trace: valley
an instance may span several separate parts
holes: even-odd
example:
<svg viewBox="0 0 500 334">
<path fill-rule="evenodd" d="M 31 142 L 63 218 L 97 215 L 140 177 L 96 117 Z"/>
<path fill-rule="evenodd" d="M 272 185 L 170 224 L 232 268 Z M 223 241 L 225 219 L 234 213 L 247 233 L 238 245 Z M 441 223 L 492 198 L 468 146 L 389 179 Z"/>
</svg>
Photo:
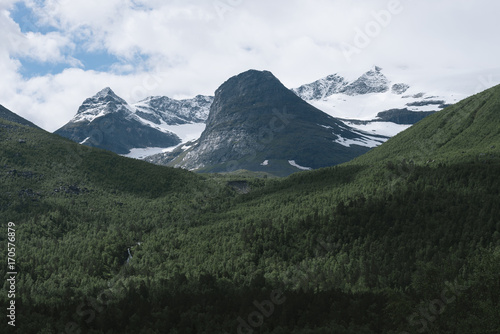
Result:
<svg viewBox="0 0 500 334">
<path fill-rule="evenodd" d="M 500 235 L 499 216 L 500 131 L 500 90 L 498 86 L 435 113 L 376 148 L 344 164 L 295 173 L 283 179 L 264 174 L 253 176 L 249 173 L 199 174 L 182 169 L 158 166 L 100 149 L 84 146 L 36 128 L 2 119 L 0 125 L 1 226 L 13 221 L 16 226 L 16 253 L 18 269 L 16 288 L 16 322 L 20 333 L 46 332 L 199 333 L 259 331 L 269 333 L 419 333 L 423 330 L 433 333 L 492 333 L 500 327 L 498 285 Z M 272 309 L 267 301 L 277 301 Z"/>
</svg>

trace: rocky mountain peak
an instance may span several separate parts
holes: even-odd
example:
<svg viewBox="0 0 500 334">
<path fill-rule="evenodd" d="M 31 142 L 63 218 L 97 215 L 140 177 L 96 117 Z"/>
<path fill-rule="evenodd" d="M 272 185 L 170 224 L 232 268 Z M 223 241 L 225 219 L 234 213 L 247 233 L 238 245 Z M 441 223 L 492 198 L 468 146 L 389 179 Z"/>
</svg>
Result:
<svg viewBox="0 0 500 334">
<path fill-rule="evenodd" d="M 216 97 L 224 99 L 233 96 L 237 96 L 244 95 L 247 91 L 258 92 L 267 92 L 267 89 L 275 89 L 277 84 L 278 85 L 282 84 L 279 81 L 271 72 L 267 71 L 250 70 L 230 78 L 217 89 L 215 93 Z"/>
<path fill-rule="evenodd" d="M 101 101 L 105 102 L 114 101 L 121 103 L 126 104 L 127 102 L 116 94 L 111 88 L 107 87 L 106 87 L 89 99 L 91 100 L 101 102 Z"/>
<path fill-rule="evenodd" d="M 337 74 L 332 74 L 334 75 L 329 75 L 312 83 L 304 85 L 298 88 L 291 90 L 296 94 L 306 101 L 311 100 L 320 100 L 337 93 L 349 83 L 345 79 Z"/>
<path fill-rule="evenodd" d="M 157 96 L 149 97 L 133 105 L 136 115 L 140 117 L 156 124 L 160 124 L 163 122 L 170 125 L 176 125 L 194 123 L 204 123 L 208 117 L 210 106 L 213 100 L 213 96 L 207 96 L 199 95 L 191 99 L 177 100 L 164 96 Z"/>
<path fill-rule="evenodd" d="M 375 66 L 354 81 L 350 82 L 343 77 L 337 74 L 329 75 L 312 83 L 301 86 L 291 90 L 298 96 L 307 101 L 316 101 L 325 99 L 335 94 L 343 94 L 351 96 L 368 94 L 373 93 L 384 93 L 390 90 L 390 81 L 382 72 L 382 68 L 378 66 Z M 402 91 L 401 87 L 398 91 Z"/>
<path fill-rule="evenodd" d="M 106 87 L 100 91 L 94 96 L 99 97 L 104 97 L 108 95 L 112 95 L 116 96 L 116 95 L 110 87 Z"/>
<path fill-rule="evenodd" d="M 390 82 L 385 75 L 381 71 L 383 69 L 375 65 L 374 68 L 365 73 L 360 77 L 356 80 L 340 91 L 347 95 L 359 95 L 373 93 L 383 93 L 387 92 L 390 88 L 389 86 Z"/>
<path fill-rule="evenodd" d="M 106 87 L 93 96 L 85 100 L 79 108 L 77 114 L 84 114 L 89 112 L 94 113 L 97 111 L 102 112 L 105 108 L 107 112 L 111 112 L 121 106 L 128 106 L 127 102 L 123 99 L 116 95 L 110 87 Z"/>
<path fill-rule="evenodd" d="M 264 104 L 274 99 L 278 99 L 283 94 L 283 90 L 288 91 L 276 77 L 270 71 L 265 71 L 249 70 L 231 78 L 224 83 L 216 90 L 214 101 L 211 107 L 207 123 L 209 125 L 217 118 L 223 117 L 235 112 L 241 113 L 247 111 L 249 106 L 255 106 L 259 104 Z M 253 110 L 261 110 L 258 108 L 253 108 Z"/>
</svg>

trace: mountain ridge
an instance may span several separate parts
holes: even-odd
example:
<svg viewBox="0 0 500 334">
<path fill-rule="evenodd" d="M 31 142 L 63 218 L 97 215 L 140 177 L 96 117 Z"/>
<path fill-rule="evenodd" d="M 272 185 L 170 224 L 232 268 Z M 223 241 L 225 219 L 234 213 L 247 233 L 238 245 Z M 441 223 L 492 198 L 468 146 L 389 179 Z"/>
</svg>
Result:
<svg viewBox="0 0 500 334">
<path fill-rule="evenodd" d="M 177 150 L 176 145 L 189 142 L 200 137 L 207 121 L 214 97 L 199 95 L 191 99 L 177 100 L 164 96 L 152 96 L 133 104 L 129 104 L 107 87 L 102 90 L 95 96 L 85 100 L 72 120 L 56 132 L 81 143 L 87 144 L 90 139 L 89 133 L 100 133 L 100 136 L 88 144 L 112 150 L 117 153 L 140 158 L 159 152 Z M 385 75 L 381 67 L 375 66 L 355 79 L 350 81 L 337 74 L 332 75 L 292 90 L 298 96 L 318 109 L 334 117 L 345 120 L 348 125 L 360 132 L 370 133 L 375 135 L 390 136 L 405 128 L 398 125 L 409 126 L 433 112 L 440 110 L 442 106 L 432 107 L 424 94 L 403 95 L 411 86 L 401 83 L 392 83 Z M 127 139 L 121 134 L 116 138 L 112 138 L 107 130 L 113 122 L 117 122 L 118 127 L 128 127 L 133 122 L 134 127 L 143 129 L 153 137 L 148 141 L 145 134 L 134 134 L 138 140 Z M 116 115 L 120 114 L 121 120 L 117 117 L 107 116 L 113 120 L 103 120 L 97 128 L 90 124 L 97 118 L 106 117 L 110 110 Z M 162 163 L 170 159 L 171 153 L 152 156 L 146 160 Z M 360 107 L 364 102 L 356 102 L 360 97 L 378 102 L 369 108 Z M 398 97 L 398 102 L 390 101 L 385 108 L 385 103 L 379 103 L 389 95 Z M 373 111 L 368 119 L 360 110 L 364 109 Z M 102 134 L 108 134 L 106 144 L 102 144 Z M 77 126 L 73 124 L 88 121 Z M 353 113 L 345 113 L 352 108 Z M 194 123 L 197 127 L 188 127 Z M 131 153 L 134 148 L 137 153 Z M 384 122 L 383 127 L 378 124 Z"/>
<path fill-rule="evenodd" d="M 161 124 L 162 121 L 170 125 L 176 125 L 194 123 L 204 123 L 208 117 L 209 109 L 210 106 L 213 101 L 213 97 L 209 96 L 198 95 L 191 99 L 176 100 L 165 96 L 151 96 L 132 105 L 137 115 L 156 124 Z"/>
</svg>

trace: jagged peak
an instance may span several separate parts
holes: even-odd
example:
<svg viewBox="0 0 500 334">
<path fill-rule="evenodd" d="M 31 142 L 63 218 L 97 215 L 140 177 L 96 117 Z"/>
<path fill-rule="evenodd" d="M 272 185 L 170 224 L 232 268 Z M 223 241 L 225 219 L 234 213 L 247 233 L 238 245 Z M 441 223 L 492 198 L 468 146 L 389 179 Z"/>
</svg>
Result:
<svg viewBox="0 0 500 334">
<path fill-rule="evenodd" d="M 214 96 L 201 95 L 201 94 L 191 98 L 176 99 L 166 96 L 150 96 L 141 100 L 134 104 L 135 105 L 139 105 L 150 102 L 163 101 L 173 101 L 177 102 L 192 101 L 201 101 L 199 100 L 208 101 L 213 100 Z"/>
<path fill-rule="evenodd" d="M 167 100 L 173 100 L 167 96 L 150 96 L 138 102 L 139 103 L 147 102 L 150 101 Z"/>
<path fill-rule="evenodd" d="M 106 87 L 101 90 L 93 96 L 85 101 L 84 104 L 100 102 L 103 102 L 116 101 L 122 104 L 127 104 L 127 102 L 116 94 L 110 87 Z"/>
<path fill-rule="evenodd" d="M 336 73 L 335 74 L 331 74 L 323 78 L 324 79 L 329 81 L 339 79 L 339 78 L 344 79 L 342 76 Z"/>
<path fill-rule="evenodd" d="M 97 93 L 94 97 L 95 98 L 105 97 L 110 95 L 113 96 L 117 96 L 114 92 L 110 87 L 105 87 Z"/>
<path fill-rule="evenodd" d="M 77 112 L 76 120 L 81 119 L 80 115 L 89 113 L 93 114 L 96 113 L 97 108 L 100 110 L 109 106 L 122 106 L 126 109 L 129 109 L 128 103 L 123 99 L 116 95 L 110 87 L 106 87 L 91 97 L 86 99 L 79 108 Z M 116 107 L 111 107 L 110 111 L 111 110 L 117 110 Z"/>
<path fill-rule="evenodd" d="M 380 71 L 383 69 L 375 65 L 374 68 L 365 73 L 360 77 L 345 88 L 342 92 L 348 95 L 356 95 L 370 93 L 383 93 L 389 90 L 390 80 Z"/>
<path fill-rule="evenodd" d="M 373 77 L 375 77 L 386 78 L 386 77 L 382 72 L 383 69 L 381 67 L 375 66 L 374 67 L 362 75 L 360 78 Z"/>
</svg>

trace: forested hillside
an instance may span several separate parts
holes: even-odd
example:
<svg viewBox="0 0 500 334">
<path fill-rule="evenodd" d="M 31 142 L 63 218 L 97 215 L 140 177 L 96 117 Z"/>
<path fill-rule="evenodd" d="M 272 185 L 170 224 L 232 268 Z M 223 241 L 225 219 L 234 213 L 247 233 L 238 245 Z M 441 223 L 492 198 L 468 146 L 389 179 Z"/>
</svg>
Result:
<svg viewBox="0 0 500 334">
<path fill-rule="evenodd" d="M 0 120 L 0 216 L 2 227 L 10 221 L 16 224 L 17 267 L 16 320 L 18 333 L 342 333 L 346 334 L 457 333 L 498 334 L 500 327 L 500 110 L 500 87 L 496 87 L 430 116 L 382 145 L 348 164 L 293 175 L 283 179 L 245 177 L 236 175 L 201 175 L 182 170 L 156 166 L 76 144 L 43 131 Z M 1 244 L 6 245 L 6 233 L 0 235 Z M 5 306 L 5 292 L 0 298 Z"/>
</svg>

